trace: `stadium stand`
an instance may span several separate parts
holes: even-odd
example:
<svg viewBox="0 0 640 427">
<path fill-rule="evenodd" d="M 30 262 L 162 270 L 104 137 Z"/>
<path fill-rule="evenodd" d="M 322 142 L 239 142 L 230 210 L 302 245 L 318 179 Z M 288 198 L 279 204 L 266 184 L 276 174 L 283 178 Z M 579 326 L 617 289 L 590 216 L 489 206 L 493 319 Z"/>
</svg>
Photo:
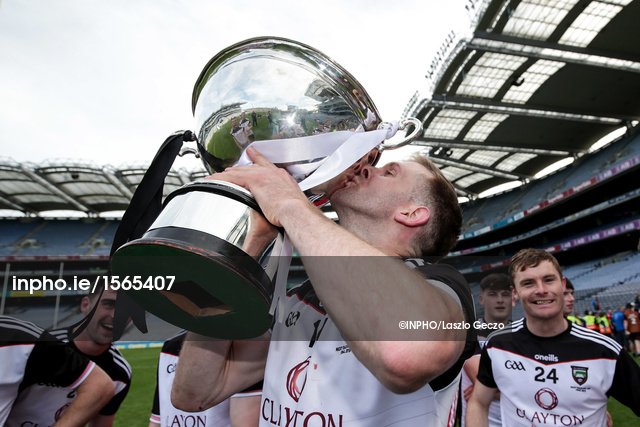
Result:
<svg viewBox="0 0 640 427">
<path fill-rule="evenodd" d="M 518 212 L 524 212 L 534 207 L 542 201 L 550 199 L 570 188 L 578 186 L 598 176 L 598 174 L 632 159 L 640 155 L 640 135 L 633 135 L 606 147 L 593 155 L 578 159 L 570 168 L 566 168 L 552 175 L 506 193 L 491 198 L 481 199 L 463 206 L 465 221 L 463 240 L 471 238 L 473 233 L 485 229 L 484 233 L 497 227 L 496 219 L 502 219 Z"/>
</svg>

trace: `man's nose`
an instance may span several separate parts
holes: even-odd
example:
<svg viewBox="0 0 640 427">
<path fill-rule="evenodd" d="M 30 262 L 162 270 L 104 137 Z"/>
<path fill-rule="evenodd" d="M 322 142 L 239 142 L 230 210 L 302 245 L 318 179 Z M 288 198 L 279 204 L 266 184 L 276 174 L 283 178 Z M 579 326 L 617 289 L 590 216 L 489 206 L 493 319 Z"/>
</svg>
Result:
<svg viewBox="0 0 640 427">
<path fill-rule="evenodd" d="M 547 290 L 542 281 L 538 281 L 537 283 L 536 281 L 536 290 L 535 288 L 536 293 L 543 294 L 547 292 Z"/>
</svg>

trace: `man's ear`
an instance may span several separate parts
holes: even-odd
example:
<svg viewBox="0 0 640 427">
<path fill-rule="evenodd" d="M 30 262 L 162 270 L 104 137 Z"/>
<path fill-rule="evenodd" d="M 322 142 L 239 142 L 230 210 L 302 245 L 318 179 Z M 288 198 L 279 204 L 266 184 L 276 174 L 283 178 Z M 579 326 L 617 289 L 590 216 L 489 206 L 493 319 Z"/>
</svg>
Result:
<svg viewBox="0 0 640 427">
<path fill-rule="evenodd" d="M 394 216 L 394 220 L 408 227 L 417 227 L 425 225 L 429 221 L 430 217 L 430 209 L 425 206 L 412 206 L 400 209 L 396 212 Z"/>
<path fill-rule="evenodd" d="M 81 313 L 86 313 L 91 307 L 91 302 L 88 296 L 84 296 L 81 301 L 80 308 Z"/>
</svg>

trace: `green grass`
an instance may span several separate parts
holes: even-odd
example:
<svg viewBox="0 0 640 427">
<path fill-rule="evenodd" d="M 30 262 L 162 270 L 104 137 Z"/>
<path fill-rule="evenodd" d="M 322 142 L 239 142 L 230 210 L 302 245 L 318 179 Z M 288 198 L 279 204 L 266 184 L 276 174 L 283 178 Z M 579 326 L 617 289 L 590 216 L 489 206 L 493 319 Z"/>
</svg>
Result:
<svg viewBox="0 0 640 427">
<path fill-rule="evenodd" d="M 114 425 L 124 427 L 147 427 L 149 422 L 149 417 L 152 405 L 153 395 L 155 390 L 156 382 L 157 365 L 160 348 L 153 348 L 149 349 L 143 349 L 121 350 L 121 352 L 133 368 L 133 375 L 132 384 L 128 395 L 116 415 L 115 421 Z"/>
<path fill-rule="evenodd" d="M 115 421 L 115 427 L 147 427 L 148 423 L 156 381 L 157 364 L 160 348 L 146 349 L 120 350 L 132 367 L 134 372 L 132 385 L 128 395 L 117 414 Z M 621 427 L 638 425 L 638 419 L 630 409 L 611 398 L 608 405 L 609 410 L 613 418 L 614 426 Z M 636 362 L 640 362 L 640 358 L 635 358 Z"/>
<path fill-rule="evenodd" d="M 209 135 L 205 144 L 209 152 L 220 159 L 228 159 L 226 166 L 231 166 L 238 158 L 240 154 L 240 149 L 235 142 L 232 135 L 230 134 L 231 128 L 231 122 L 227 121 L 216 131 Z M 268 122 L 267 115 L 268 110 L 257 110 L 261 117 L 257 118 L 258 125 L 252 128 L 256 140 L 264 140 L 271 139 L 271 129 Z M 247 118 L 251 121 L 251 115 L 247 112 Z M 275 111 L 273 116 L 276 117 Z"/>
</svg>

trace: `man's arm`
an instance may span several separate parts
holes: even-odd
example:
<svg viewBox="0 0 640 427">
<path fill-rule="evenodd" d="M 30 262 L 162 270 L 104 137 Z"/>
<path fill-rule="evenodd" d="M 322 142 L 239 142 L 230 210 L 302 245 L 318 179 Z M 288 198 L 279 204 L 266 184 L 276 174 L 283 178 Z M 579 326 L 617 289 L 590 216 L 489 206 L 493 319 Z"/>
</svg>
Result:
<svg viewBox="0 0 640 427">
<path fill-rule="evenodd" d="M 465 373 L 471 382 L 472 384 L 467 387 L 466 389 L 462 390 L 463 394 L 463 398 L 467 401 L 469 400 L 473 392 L 474 386 L 477 380 L 477 375 L 479 367 L 480 359 L 480 354 L 474 355 L 465 361 L 463 368 Z"/>
<path fill-rule="evenodd" d="M 490 404 L 495 397 L 497 389 L 488 387 L 483 384 L 479 381 L 476 381 L 472 395 L 467 405 L 466 421 L 466 425 L 472 425 L 478 427 L 488 427 L 488 413 Z"/>
<path fill-rule="evenodd" d="M 252 396 L 232 396 L 230 399 L 230 419 L 232 427 L 256 427 L 259 423 L 260 409 L 261 395 L 254 395 Z"/>
<path fill-rule="evenodd" d="M 185 411 L 194 412 L 205 410 L 221 402 L 233 394 L 247 388 L 263 379 L 269 342 L 267 334 L 255 340 L 239 341 L 218 340 L 192 333 L 188 333 L 181 350 L 180 357 L 171 393 L 172 406 Z"/>
<path fill-rule="evenodd" d="M 92 419 L 90 423 L 89 424 L 90 427 L 110 427 L 112 426 L 115 419 L 115 414 L 111 415 L 98 415 Z"/>
<path fill-rule="evenodd" d="M 65 409 L 60 419 L 55 423 L 55 427 L 62 427 L 83 426 L 98 413 L 101 408 L 113 397 L 115 390 L 114 385 L 110 377 L 99 367 L 95 365 L 85 380 L 80 385 L 77 390 L 77 395 L 68 408 Z"/>
<path fill-rule="evenodd" d="M 328 219 L 310 203 L 287 172 L 276 167 L 254 150 L 249 150 L 248 154 L 256 164 L 245 167 L 237 167 L 216 175 L 216 179 L 228 180 L 249 189 L 272 224 L 284 227 L 296 249 L 300 252 L 307 273 L 320 300 L 359 360 L 390 390 L 401 393 L 414 391 L 443 373 L 454 364 L 464 349 L 465 330 L 442 328 L 438 330 L 400 330 L 399 322 L 404 320 L 439 321 L 454 323 L 465 320 L 460 305 L 444 291 L 428 283 L 421 275 L 405 266 L 399 259 L 389 256 Z"/>
</svg>

